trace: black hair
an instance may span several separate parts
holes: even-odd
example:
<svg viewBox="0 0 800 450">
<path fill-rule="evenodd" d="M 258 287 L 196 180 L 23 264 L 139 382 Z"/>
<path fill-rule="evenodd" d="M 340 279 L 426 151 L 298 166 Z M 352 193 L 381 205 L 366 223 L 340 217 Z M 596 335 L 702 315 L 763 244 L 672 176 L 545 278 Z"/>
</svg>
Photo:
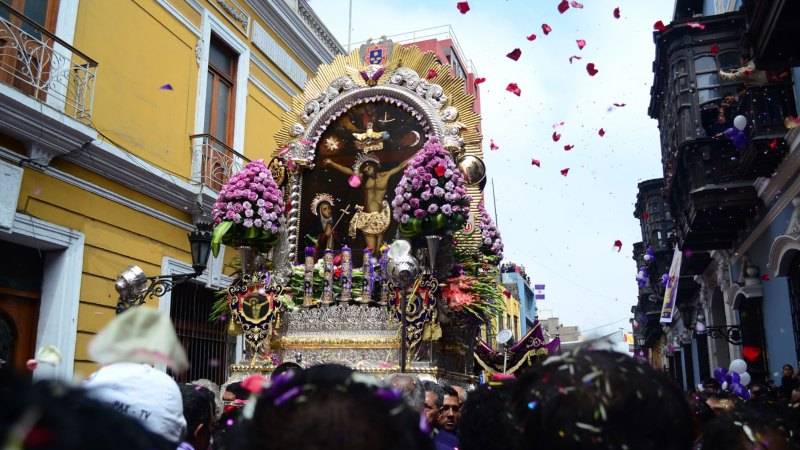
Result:
<svg viewBox="0 0 800 450">
<path fill-rule="evenodd" d="M 515 447 L 515 437 L 520 432 L 515 426 L 510 410 L 510 391 L 511 385 L 505 384 L 494 386 L 484 384 L 468 394 L 467 399 L 462 406 L 458 432 L 459 440 L 459 450 L 507 450 Z"/>
<path fill-rule="evenodd" d="M 453 396 L 460 399 L 458 395 L 458 393 L 452 386 L 446 385 L 442 387 L 442 389 L 444 394 L 442 395 L 447 396 Z"/>
<path fill-rule="evenodd" d="M 104 450 L 112 448 L 118 450 L 173 450 L 176 445 L 146 429 L 142 423 L 108 405 L 89 397 L 84 389 L 72 387 L 58 381 L 45 381 L 32 385 L 20 384 L 11 389 L 4 389 L 4 397 L 0 405 L 0 448 L 16 439 L 22 439 L 21 450 Z"/>
<path fill-rule="evenodd" d="M 357 373 L 343 366 L 326 364 L 312 367 L 301 371 L 287 373 L 272 380 L 271 385 L 259 396 L 252 419 L 244 422 L 239 450 L 345 450 L 433 450 L 433 444 L 429 436 L 420 430 L 420 414 L 407 406 L 398 392 L 371 384 L 368 376 Z"/>
<path fill-rule="evenodd" d="M 183 414 L 187 423 L 187 441 L 191 441 L 192 433 L 196 430 L 199 425 L 204 425 L 210 430 L 215 414 L 215 409 L 214 394 L 208 389 L 202 386 L 190 384 L 183 384 L 178 386 L 180 387 L 183 403 Z"/>
<path fill-rule="evenodd" d="M 288 371 L 292 371 L 297 370 L 297 371 L 302 370 L 302 366 L 294 362 L 288 361 L 282 363 L 275 368 L 271 374 L 271 377 L 276 377 Z M 321 202 L 324 203 L 329 203 L 327 202 Z"/>
<path fill-rule="evenodd" d="M 649 366 L 638 362 L 624 354 L 601 350 L 580 349 L 574 352 L 548 358 L 522 375 L 518 381 L 513 396 L 513 413 L 521 429 L 518 445 L 520 449 L 577 450 L 601 449 L 672 450 L 684 450 L 690 447 L 692 440 L 689 408 L 680 389 Z"/>
<path fill-rule="evenodd" d="M 443 406 L 445 392 L 442 387 L 438 383 L 431 381 L 423 381 L 423 387 L 425 392 L 433 392 L 436 396 L 436 406 L 439 407 Z"/>
<path fill-rule="evenodd" d="M 789 419 L 793 415 L 784 408 L 767 407 L 763 404 L 745 403 L 733 411 L 718 416 L 707 425 L 704 431 L 702 443 L 703 450 L 740 450 L 756 448 L 768 448 L 797 449 L 797 423 Z M 780 446 L 781 441 L 786 445 Z"/>
<path fill-rule="evenodd" d="M 241 382 L 233 382 L 226 386 L 224 390 L 234 394 L 235 398 L 239 400 L 247 400 L 250 396 L 250 392 L 242 386 Z"/>
</svg>

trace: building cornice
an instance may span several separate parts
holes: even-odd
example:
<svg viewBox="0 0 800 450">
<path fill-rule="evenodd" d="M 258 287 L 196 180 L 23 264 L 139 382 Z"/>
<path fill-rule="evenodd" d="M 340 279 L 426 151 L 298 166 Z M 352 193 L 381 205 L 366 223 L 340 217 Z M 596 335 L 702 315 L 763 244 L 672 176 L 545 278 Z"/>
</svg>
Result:
<svg viewBox="0 0 800 450">
<path fill-rule="evenodd" d="M 331 62 L 336 54 L 344 53 L 344 49 L 336 42 L 338 49 L 333 50 L 325 42 L 330 40 L 319 36 L 307 26 L 297 13 L 283 0 L 246 0 L 248 5 L 256 12 L 260 19 L 265 23 L 283 39 L 287 47 L 293 50 L 310 71 L 314 71 L 321 64 Z M 323 36 L 331 34 L 320 24 L 321 28 L 317 30 Z"/>
</svg>

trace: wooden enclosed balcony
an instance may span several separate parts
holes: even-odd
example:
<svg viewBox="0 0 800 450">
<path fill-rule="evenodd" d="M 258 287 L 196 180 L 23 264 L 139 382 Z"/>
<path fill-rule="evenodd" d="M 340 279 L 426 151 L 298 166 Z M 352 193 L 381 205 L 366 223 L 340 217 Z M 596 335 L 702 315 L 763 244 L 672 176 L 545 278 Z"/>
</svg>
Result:
<svg viewBox="0 0 800 450">
<path fill-rule="evenodd" d="M 768 69 L 780 69 L 800 65 L 800 48 L 797 44 L 797 34 L 800 29 L 800 3 L 796 0 L 747 0 L 744 4 L 744 8 L 747 15 L 747 35 L 754 48 L 754 57 L 761 67 Z"/>
<path fill-rule="evenodd" d="M 0 0 L 0 83 L 10 86 L 28 96 L 33 97 L 78 120 L 87 123 L 91 121 L 97 63 L 85 54 L 74 48 L 34 21 L 9 6 Z"/>
</svg>

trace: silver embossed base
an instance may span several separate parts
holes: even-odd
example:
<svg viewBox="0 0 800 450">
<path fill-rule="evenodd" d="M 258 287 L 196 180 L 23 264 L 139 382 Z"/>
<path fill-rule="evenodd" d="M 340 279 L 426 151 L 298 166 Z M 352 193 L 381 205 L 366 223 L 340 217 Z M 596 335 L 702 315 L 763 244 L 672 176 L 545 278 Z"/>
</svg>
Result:
<svg viewBox="0 0 800 450">
<path fill-rule="evenodd" d="M 282 361 L 300 361 L 302 365 L 307 366 L 322 363 L 339 363 L 358 369 L 374 369 L 399 365 L 399 334 L 400 324 L 385 307 L 361 305 L 334 305 L 334 306 L 295 310 L 284 313 L 278 339 L 273 339 L 272 348 L 279 356 Z"/>
</svg>

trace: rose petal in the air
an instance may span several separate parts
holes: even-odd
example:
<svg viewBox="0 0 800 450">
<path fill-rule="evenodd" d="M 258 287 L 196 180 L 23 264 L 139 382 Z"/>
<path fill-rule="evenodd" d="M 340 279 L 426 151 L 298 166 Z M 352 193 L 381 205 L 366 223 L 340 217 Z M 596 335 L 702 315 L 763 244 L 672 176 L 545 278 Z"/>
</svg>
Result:
<svg viewBox="0 0 800 450">
<path fill-rule="evenodd" d="M 705 25 L 698 22 L 689 22 L 685 25 L 693 29 L 703 30 L 707 27 Z"/>
<path fill-rule="evenodd" d="M 536 34 L 533 33 L 529 35 L 525 38 L 529 41 L 533 41 L 537 38 Z"/>
<path fill-rule="evenodd" d="M 604 129 L 605 128 L 600 128 L 598 131 L 598 135 L 601 137 L 603 137 L 606 133 Z"/>
<path fill-rule="evenodd" d="M 570 5 L 568 0 L 563 0 L 558 4 L 557 8 L 559 12 L 559 13 L 563 14 L 565 12 L 569 9 Z"/>
<path fill-rule="evenodd" d="M 507 91 L 512 93 L 517 96 L 521 96 L 521 90 L 518 86 L 517 84 L 512 82 L 507 85 L 506 89 Z"/>
<path fill-rule="evenodd" d="M 576 41 L 578 48 L 582 50 L 585 46 L 586 45 L 586 41 L 583 39 L 578 39 Z"/>
<path fill-rule="evenodd" d="M 531 162 L 531 164 L 536 166 L 539 167 L 540 167 L 540 160 L 536 159 L 532 159 Z"/>
<path fill-rule="evenodd" d="M 475 78 L 474 85 L 476 85 L 476 86 L 485 82 L 486 80 L 486 78 L 484 77 L 477 77 L 479 78 Z"/>
<path fill-rule="evenodd" d="M 490 139 L 490 150 L 494 151 L 499 150 L 499 146 L 492 140 L 494 139 Z"/>
<path fill-rule="evenodd" d="M 546 23 L 542 25 L 542 29 L 544 34 L 547 35 L 552 31 L 552 28 Z"/>
<path fill-rule="evenodd" d="M 570 144 L 569 145 L 565 145 L 564 148 L 565 151 L 569 151 L 573 149 L 574 147 L 574 145 Z"/>
<path fill-rule="evenodd" d="M 579 9 L 583 9 L 584 7 L 584 5 L 574 0 L 573 0 L 571 1 L 570 2 L 570 6 L 573 8 Z"/>
<path fill-rule="evenodd" d="M 654 30 L 661 32 L 663 32 L 666 28 L 662 20 L 658 20 L 653 26 Z"/>
<path fill-rule="evenodd" d="M 615 240 L 613 246 L 618 250 L 616 251 L 620 252 L 623 245 L 621 240 Z"/>
<path fill-rule="evenodd" d="M 615 19 L 619 19 L 621 16 L 620 9 L 619 7 L 615 7 L 613 11 L 613 16 Z"/>
<path fill-rule="evenodd" d="M 434 69 L 430 68 L 432 69 L 429 69 L 426 75 L 426 79 L 430 80 L 438 76 L 438 72 Z"/>
<path fill-rule="evenodd" d="M 460 1 L 462 2 L 457 2 L 457 8 L 461 14 L 466 14 L 470 9 L 470 7 L 467 1 Z"/>
<path fill-rule="evenodd" d="M 711 54 L 713 55 L 717 55 L 719 52 L 719 45 L 716 43 L 715 43 L 711 45 L 710 50 Z"/>
<path fill-rule="evenodd" d="M 163 90 L 167 90 L 171 91 L 173 90 L 173 86 L 169 83 L 163 85 L 158 89 Z"/>
<path fill-rule="evenodd" d="M 519 60 L 519 59 L 521 55 L 521 50 L 518 48 L 516 48 L 510 52 L 506 54 L 507 57 L 515 61 Z"/>
<path fill-rule="evenodd" d="M 560 134 L 554 131 L 552 135 L 552 139 L 554 142 L 558 142 L 560 140 L 561 136 Z"/>
<path fill-rule="evenodd" d="M 560 174 L 565 177 L 567 176 L 570 169 L 568 168 L 563 168 L 565 169 L 561 169 Z"/>
<path fill-rule="evenodd" d="M 590 76 L 594 76 L 600 71 L 598 70 L 597 70 L 594 63 L 588 63 L 586 67 L 587 72 Z"/>
<path fill-rule="evenodd" d="M 626 103 L 613 103 L 613 106 L 618 107 L 625 107 L 626 105 Z"/>
<path fill-rule="evenodd" d="M 582 57 L 575 55 L 574 55 L 569 58 L 570 65 L 571 64 L 572 64 L 574 60 L 581 60 L 582 58 Z"/>
</svg>

